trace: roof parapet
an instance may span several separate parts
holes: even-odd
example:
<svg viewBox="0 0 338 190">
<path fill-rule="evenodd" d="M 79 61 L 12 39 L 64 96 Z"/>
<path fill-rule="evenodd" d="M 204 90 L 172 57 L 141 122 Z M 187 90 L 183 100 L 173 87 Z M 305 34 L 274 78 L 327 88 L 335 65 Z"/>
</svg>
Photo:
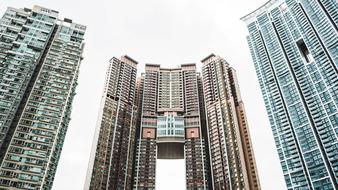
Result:
<svg viewBox="0 0 338 190">
<path fill-rule="evenodd" d="M 246 15 L 240 18 L 242 21 L 246 22 L 250 22 L 251 19 L 256 17 L 262 13 L 272 8 L 273 6 L 273 8 L 277 5 L 282 4 L 283 0 L 270 0 L 258 8 Z"/>
<path fill-rule="evenodd" d="M 122 59 L 124 58 L 136 64 L 138 64 L 138 62 L 129 56 L 127 55 L 125 55 L 120 58 Z"/>
<path fill-rule="evenodd" d="M 187 63 L 185 64 L 181 64 L 181 67 L 183 71 L 186 71 L 191 70 L 189 71 L 194 70 L 195 72 L 196 68 L 196 64 L 194 63 Z"/>
<path fill-rule="evenodd" d="M 200 61 L 204 64 L 205 64 L 215 59 L 216 58 L 221 58 L 213 53 L 211 53 L 211 54 Z"/>
<path fill-rule="evenodd" d="M 58 13 L 60 12 L 50 9 L 46 8 L 36 5 L 34 5 L 32 9 L 33 12 L 42 13 L 40 14 L 48 15 L 53 17 L 58 18 Z"/>
<path fill-rule="evenodd" d="M 148 71 L 159 71 L 160 69 L 160 64 L 154 64 L 149 63 L 145 64 L 145 70 Z"/>
</svg>

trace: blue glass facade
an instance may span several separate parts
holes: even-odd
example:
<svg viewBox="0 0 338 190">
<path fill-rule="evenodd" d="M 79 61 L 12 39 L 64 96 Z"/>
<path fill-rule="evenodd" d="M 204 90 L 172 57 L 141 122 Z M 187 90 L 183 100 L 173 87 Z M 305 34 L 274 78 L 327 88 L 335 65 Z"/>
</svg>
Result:
<svg viewBox="0 0 338 190">
<path fill-rule="evenodd" d="M 8 8 L 0 21 L 0 189 L 51 189 L 70 118 L 71 109 L 75 91 L 83 49 L 83 38 L 86 27 L 75 23 L 68 19 L 60 20 L 56 11 L 37 6 L 32 9 L 24 9 Z"/>
<path fill-rule="evenodd" d="M 270 122 L 277 148 L 284 176 L 288 189 L 337 189 L 338 177 L 338 78 L 337 70 L 338 58 L 338 2 L 334 0 L 319 1 L 313 0 L 271 0 L 258 9 L 242 18 L 247 24 L 249 34 L 247 38 Z"/>
</svg>

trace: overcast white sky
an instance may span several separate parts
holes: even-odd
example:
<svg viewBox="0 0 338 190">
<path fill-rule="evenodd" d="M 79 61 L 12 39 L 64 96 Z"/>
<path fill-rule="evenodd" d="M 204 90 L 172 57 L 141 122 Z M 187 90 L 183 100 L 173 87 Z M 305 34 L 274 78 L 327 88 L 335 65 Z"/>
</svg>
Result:
<svg viewBox="0 0 338 190">
<path fill-rule="evenodd" d="M 240 86 L 247 113 L 262 189 L 267 190 L 279 190 L 286 189 L 272 136 L 257 79 L 246 41 L 247 30 L 245 24 L 239 18 L 261 6 L 266 0 L 134 0 L 20 0 L 0 0 L 0 16 L 8 6 L 19 8 L 25 7 L 30 8 L 35 4 L 59 11 L 61 17 L 67 17 L 78 23 L 88 26 L 85 36 L 86 45 L 77 88 L 77 94 L 73 104 L 72 119 L 68 131 L 55 178 L 53 190 L 75 190 L 83 188 L 95 127 L 108 60 L 112 57 L 127 54 L 139 62 L 138 68 L 139 72 L 143 71 L 145 63 L 157 63 L 167 67 L 175 66 L 183 63 L 194 62 L 201 66 L 200 60 L 212 53 L 222 56 L 237 70 Z M 173 168 L 177 167 L 179 171 L 183 171 L 183 164 L 171 162 L 161 162 L 161 166 L 158 166 L 158 190 L 172 189 L 183 189 L 173 185 L 181 184 L 184 173 L 175 175 Z M 173 179 L 172 183 L 160 183 L 164 179 Z"/>
</svg>

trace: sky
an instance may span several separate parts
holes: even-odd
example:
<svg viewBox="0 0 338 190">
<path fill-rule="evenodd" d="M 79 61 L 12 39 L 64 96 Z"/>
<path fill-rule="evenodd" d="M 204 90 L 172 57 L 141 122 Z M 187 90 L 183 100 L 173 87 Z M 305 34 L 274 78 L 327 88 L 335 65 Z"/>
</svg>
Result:
<svg viewBox="0 0 338 190">
<path fill-rule="evenodd" d="M 167 67 L 174 67 L 184 63 L 196 63 L 198 67 L 202 67 L 200 60 L 212 53 L 219 55 L 224 58 L 236 69 L 242 96 L 245 106 L 261 185 L 263 190 L 282 190 L 286 189 L 281 169 L 259 86 L 246 40 L 247 30 L 245 23 L 239 19 L 264 4 L 266 0 L 142 0 L 85 0 L 0 0 L 0 16 L 8 6 L 19 8 L 32 8 L 34 4 L 59 11 L 61 18 L 70 18 L 75 22 L 86 26 L 84 58 L 80 69 L 79 84 L 77 88 L 72 110 L 71 120 L 66 137 L 54 182 L 53 190 L 72 190 L 83 189 L 97 118 L 105 77 L 105 73 L 111 57 L 119 57 L 126 54 L 139 62 L 138 72 L 144 72 L 144 63 L 155 63 Z M 177 190 L 184 189 L 184 161 L 161 161 L 157 163 L 156 190 Z M 174 183 L 166 183 L 170 180 Z"/>
</svg>

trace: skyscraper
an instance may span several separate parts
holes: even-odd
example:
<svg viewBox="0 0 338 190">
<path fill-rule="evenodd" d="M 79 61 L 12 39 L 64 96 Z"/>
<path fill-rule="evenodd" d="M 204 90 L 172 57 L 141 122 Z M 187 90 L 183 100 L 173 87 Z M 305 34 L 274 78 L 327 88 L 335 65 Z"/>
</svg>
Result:
<svg viewBox="0 0 338 190">
<path fill-rule="evenodd" d="M 221 58 L 212 54 L 203 60 L 203 78 L 196 70 L 196 63 L 183 64 L 175 68 L 163 68 L 158 64 L 145 64 L 145 71 L 137 81 L 136 78 L 136 62 L 126 55 L 120 59 L 113 58 L 107 76 L 101 111 L 93 146 L 93 151 L 85 189 L 135 189 L 142 190 L 155 189 L 156 159 L 185 159 L 186 189 L 260 189 L 259 182 L 242 101 L 240 97 L 235 71 Z M 125 72 L 126 67 L 133 71 Z M 129 98 L 121 100 L 122 96 Z M 114 102 L 107 104 L 108 100 Z"/>
<path fill-rule="evenodd" d="M 139 189 L 155 189 L 155 173 L 156 159 L 185 159 L 186 163 L 186 185 L 187 189 L 208 189 L 208 162 L 206 156 L 206 149 L 205 145 L 206 137 L 201 131 L 202 123 L 201 125 L 200 101 L 198 83 L 198 77 L 195 64 L 184 64 L 177 68 L 162 68 L 156 64 L 146 64 L 143 85 L 142 113 L 136 153 L 134 180 L 134 188 Z"/>
<path fill-rule="evenodd" d="M 338 189 L 338 76 L 337 72 L 338 56 L 338 2 L 334 0 L 320 1 L 298 0 L 271 0 L 256 10 L 242 18 L 247 24 L 249 32 L 247 39 L 264 99 L 285 179 L 288 189 Z"/>
<path fill-rule="evenodd" d="M 82 25 L 74 23 L 69 19 L 62 20 L 57 17 L 59 12 L 34 5 L 33 9 L 25 9 L 8 8 L 0 22 L 0 165 L 0 189 L 6 189 L 10 187 L 22 189 L 51 189 L 66 132 L 70 119 L 72 101 L 75 94 L 80 63 L 82 59 L 83 39 L 86 27 Z"/>
<path fill-rule="evenodd" d="M 88 170 L 86 184 L 86 189 L 130 189 L 132 178 L 132 169 L 135 143 L 136 117 L 135 95 L 136 83 L 137 62 L 128 56 L 123 56 L 119 59 L 114 57 L 110 61 L 103 94 L 97 127 L 93 144 L 93 148 Z"/>
<path fill-rule="evenodd" d="M 221 57 L 212 54 L 202 60 L 203 89 L 207 126 L 211 165 L 212 183 L 214 189 L 248 189 L 253 190 L 260 189 L 260 185 L 256 166 L 247 121 L 243 104 L 240 93 L 235 70 Z"/>
</svg>

